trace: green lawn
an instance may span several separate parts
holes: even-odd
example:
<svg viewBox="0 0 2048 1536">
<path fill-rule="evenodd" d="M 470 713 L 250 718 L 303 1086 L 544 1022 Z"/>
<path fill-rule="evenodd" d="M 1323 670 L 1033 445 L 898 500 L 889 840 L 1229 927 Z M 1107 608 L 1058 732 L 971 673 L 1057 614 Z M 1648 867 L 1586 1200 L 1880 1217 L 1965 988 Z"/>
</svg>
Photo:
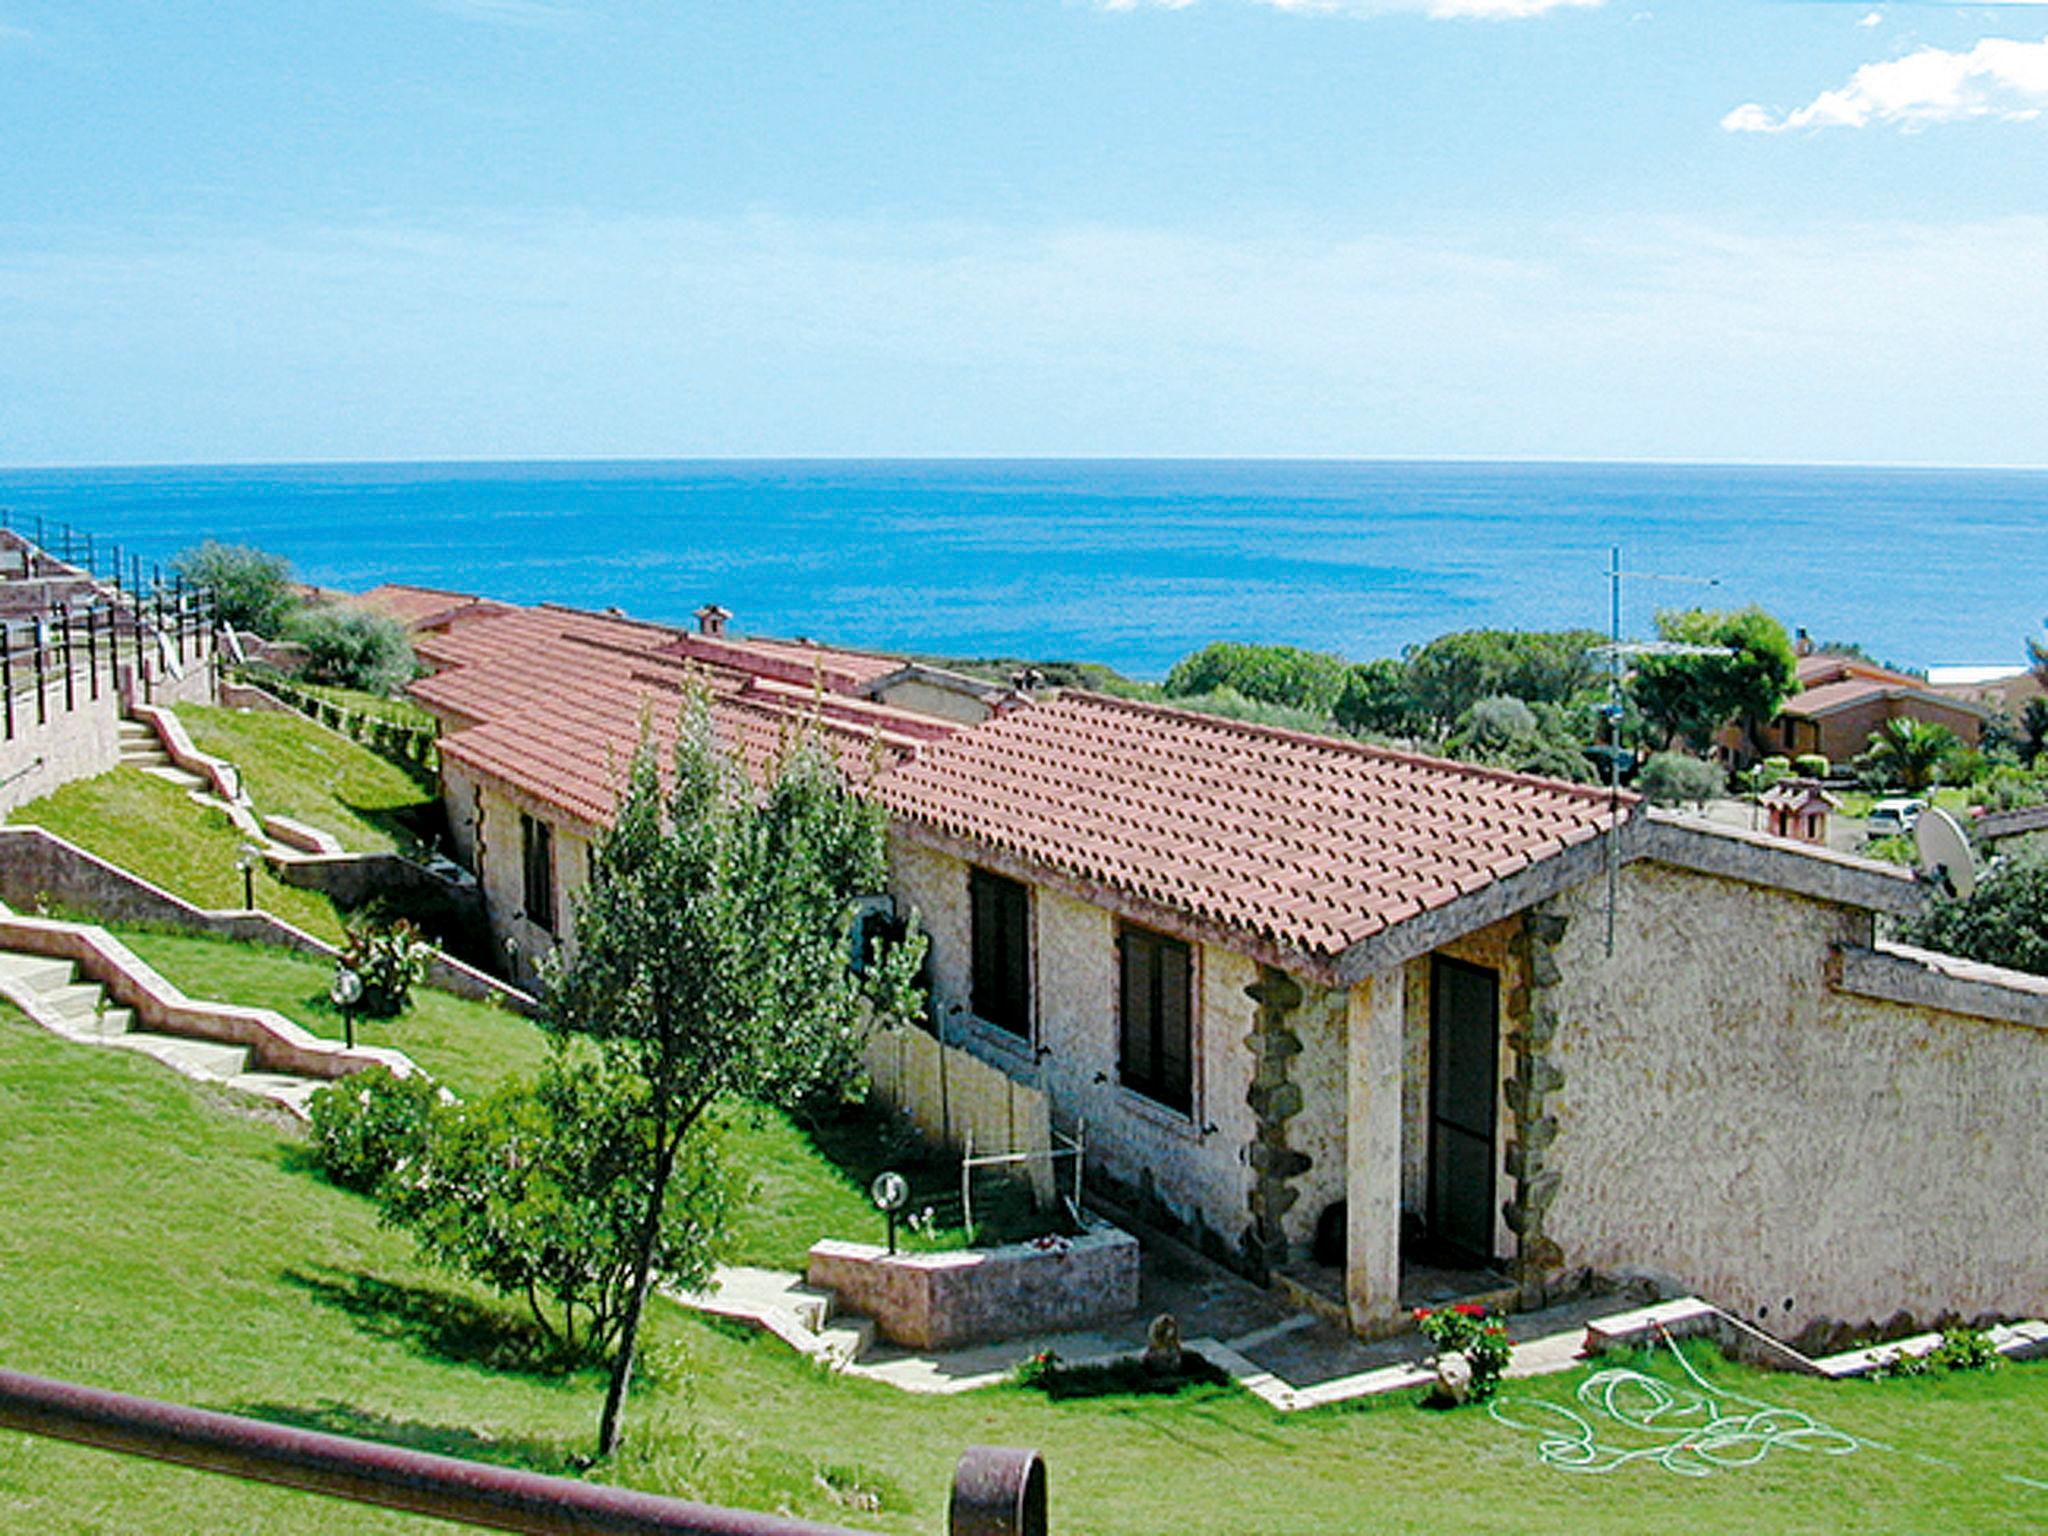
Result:
<svg viewBox="0 0 2048 1536">
<path fill-rule="evenodd" d="M 203 908 L 238 909 L 243 905 L 242 875 L 236 866 L 237 853 L 245 839 L 221 811 L 198 807 L 180 787 L 124 766 L 93 779 L 77 781 L 15 810 L 9 818 L 13 823 L 39 825 Z M 339 943 L 344 927 L 331 902 L 319 893 L 282 885 L 263 867 L 255 876 L 256 905 L 315 935 Z"/>
<path fill-rule="evenodd" d="M 772 1340 L 697 1321 L 662 1302 L 653 1309 L 648 1373 L 632 1404 L 627 1449 L 606 1474 L 641 1487 L 895 1532 L 940 1532 L 950 1468 L 965 1443 L 1031 1444 L 1048 1457 L 1055 1533 L 1100 1536 L 1486 1531 L 2012 1532 L 2048 1525 L 2048 1495 L 2007 1481 L 2007 1473 L 2041 1476 L 2048 1437 L 2048 1367 L 2008 1367 L 1992 1376 L 1828 1385 L 1706 1363 L 1711 1379 L 1897 1448 L 1832 1458 L 1781 1450 L 1754 1467 L 1694 1481 L 1643 1466 L 1602 1478 L 1575 1477 L 1537 1465 L 1530 1441 L 1478 1412 L 1426 1413 L 1403 1399 L 1286 1418 L 1230 1387 L 1198 1387 L 1179 1397 L 1052 1402 L 1014 1387 L 931 1400 L 814 1370 Z M 514 1317 L 477 1290 L 420 1266 L 403 1237 L 378 1227 L 368 1201 L 327 1187 L 306 1171 L 291 1137 L 147 1061 L 60 1041 L 0 1012 L 0 1361 L 18 1369 L 557 1472 L 591 1444 L 600 1394 L 596 1377 L 529 1374 Z M 160 1535 L 261 1530 L 273 1536 L 446 1531 L 446 1527 L 0 1433 L 0 1530 Z M 1560 1401 L 1576 1384 L 1566 1376 L 1513 1391 Z"/>
<path fill-rule="evenodd" d="M 242 771 L 245 788 L 261 814 L 285 815 L 331 833 L 350 851 L 411 850 L 424 835 L 431 835 L 438 808 L 431 781 L 420 779 L 357 743 L 300 716 L 184 704 L 176 712 L 200 750 L 234 763 Z"/>
</svg>

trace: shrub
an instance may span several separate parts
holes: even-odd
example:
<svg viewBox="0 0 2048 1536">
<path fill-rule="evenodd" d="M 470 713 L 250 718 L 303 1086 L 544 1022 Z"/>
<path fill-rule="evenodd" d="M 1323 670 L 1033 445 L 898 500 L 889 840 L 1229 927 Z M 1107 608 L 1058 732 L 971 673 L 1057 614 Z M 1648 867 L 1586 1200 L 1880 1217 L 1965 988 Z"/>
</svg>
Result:
<svg viewBox="0 0 2048 1536">
<path fill-rule="evenodd" d="M 1688 802 L 1700 805 L 1721 794 L 1726 787 L 1726 774 L 1719 765 L 1679 752 L 1659 752 L 1648 758 L 1637 775 L 1636 787 L 1655 804 L 1669 806 Z"/>
<path fill-rule="evenodd" d="M 392 619 L 346 607 L 329 605 L 299 610 L 287 627 L 287 638 L 307 649 L 304 676 L 310 681 L 387 695 L 394 693 L 417 674 L 418 667 L 403 629 Z M 333 724 L 341 713 L 328 706 L 321 710 L 322 718 Z"/>
<path fill-rule="evenodd" d="M 603 1359 L 617 1344 L 636 1267 L 655 1156 L 643 1082 L 598 1058 L 555 1055 L 535 1080 L 511 1079 L 485 1097 L 433 1115 L 424 1150 L 384 1182 L 379 1194 L 387 1223 L 410 1232 L 427 1259 L 526 1302 L 535 1320 L 566 1359 Z M 709 1129 L 699 1129 L 685 1142 L 662 1210 L 654 1263 L 666 1283 L 685 1289 L 701 1287 L 710 1276 L 729 1195 Z"/>
<path fill-rule="evenodd" d="M 1511 1355 L 1511 1346 L 1504 1324 L 1479 1305 L 1462 1303 L 1437 1309 L 1417 1308 L 1413 1315 L 1419 1329 L 1441 1354 L 1462 1353 L 1471 1369 L 1468 1397 L 1479 1401 L 1494 1394 Z"/>
<path fill-rule="evenodd" d="M 1911 944 L 2007 968 L 2048 976 L 2048 852 L 2037 848 L 2006 855 L 1985 869 L 1968 901 L 1938 896 L 1922 915 L 1902 924 L 1901 937 Z"/>
<path fill-rule="evenodd" d="M 2048 802 L 2048 773 L 2027 771 L 2013 766 L 2002 766 L 1994 769 L 1979 781 L 1972 796 L 1972 803 L 1994 812 L 2027 808 Z"/>
<path fill-rule="evenodd" d="M 1826 779 L 1832 774 L 1832 765 L 1825 756 L 1817 753 L 1800 754 L 1793 760 L 1791 765 L 1800 776 L 1813 779 Z M 1782 761 L 1782 759 L 1774 759 L 1770 761 Z"/>
<path fill-rule="evenodd" d="M 1995 1370 L 2002 1361 L 1988 1334 L 1983 1330 L 1971 1327 L 1956 1327 L 1943 1330 L 1939 1344 L 1924 1354 L 1913 1356 L 1897 1350 L 1883 1358 L 1874 1374 L 1879 1377 L 1914 1377 L 1927 1375 L 1936 1371 Z"/>
<path fill-rule="evenodd" d="M 1347 664 L 1337 656 L 1284 645 L 1254 645 L 1218 641 L 1182 659 L 1169 672 L 1162 687 L 1170 698 L 1210 694 L 1227 689 L 1252 700 L 1304 710 L 1324 721 L 1331 719 L 1346 682 Z"/>
<path fill-rule="evenodd" d="M 1055 1401 L 1117 1396 L 1170 1396 L 1194 1386 L 1225 1384 L 1231 1380 L 1229 1373 L 1194 1351 L 1182 1350 L 1177 1369 L 1161 1371 L 1149 1368 L 1141 1358 L 1131 1357 L 1081 1364 L 1067 1364 L 1049 1349 L 1027 1358 L 1016 1367 L 1013 1378 L 1019 1385 L 1039 1391 Z"/>
<path fill-rule="evenodd" d="M 250 546 L 226 545 L 210 539 L 198 546 L 181 552 L 172 559 L 172 569 L 186 584 L 208 588 L 212 593 L 217 618 L 225 624 L 266 637 L 277 637 L 295 605 L 289 563 L 285 558 Z"/>
<path fill-rule="evenodd" d="M 430 1118 L 438 1102 L 438 1089 L 420 1072 L 401 1078 L 380 1067 L 356 1073 L 315 1090 L 308 1102 L 313 1154 L 318 1167 L 330 1181 L 343 1187 L 371 1193 L 403 1162 L 418 1157 L 426 1143 Z"/>
<path fill-rule="evenodd" d="M 362 980 L 363 990 L 358 1009 L 363 1015 L 375 1018 L 395 1018 L 408 1004 L 412 987 L 424 979 L 430 950 L 417 927 L 403 918 L 387 926 L 359 925 L 351 929 L 342 961 Z"/>
</svg>

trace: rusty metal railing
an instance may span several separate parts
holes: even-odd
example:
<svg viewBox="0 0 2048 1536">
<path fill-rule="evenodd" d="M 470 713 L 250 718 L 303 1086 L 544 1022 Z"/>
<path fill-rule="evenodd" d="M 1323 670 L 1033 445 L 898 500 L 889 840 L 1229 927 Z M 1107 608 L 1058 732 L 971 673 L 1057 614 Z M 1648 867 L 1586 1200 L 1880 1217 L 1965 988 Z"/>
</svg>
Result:
<svg viewBox="0 0 2048 1536">
<path fill-rule="evenodd" d="M 856 1536 L 844 1528 L 680 1500 L 479 1463 L 0 1370 L 0 1427 L 309 1492 L 530 1536 Z M 950 1536 L 1046 1536 L 1044 1464 L 1034 1451 L 970 1446 L 957 1467 L 947 1519 Z"/>
</svg>

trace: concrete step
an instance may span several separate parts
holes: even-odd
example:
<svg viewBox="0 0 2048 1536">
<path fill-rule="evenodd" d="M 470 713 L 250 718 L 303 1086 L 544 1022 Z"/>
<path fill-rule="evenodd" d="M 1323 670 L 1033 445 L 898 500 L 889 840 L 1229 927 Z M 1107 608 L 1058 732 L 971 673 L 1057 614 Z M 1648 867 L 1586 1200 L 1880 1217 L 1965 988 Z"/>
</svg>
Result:
<svg viewBox="0 0 2048 1536">
<path fill-rule="evenodd" d="M 135 1023 L 135 1016 L 131 1010 L 118 1007 L 110 1007 L 101 1012 L 90 1013 L 74 1021 L 68 1031 L 76 1038 L 102 1044 L 113 1044 L 130 1031 Z"/>
<path fill-rule="evenodd" d="M 208 787 L 208 781 L 201 776 L 172 766 L 167 757 L 161 765 L 141 765 L 141 772 L 188 790 Z"/>
<path fill-rule="evenodd" d="M 0 976 L 38 994 L 71 985 L 74 975 L 74 966 L 68 961 L 27 954 L 9 952 L 0 954 Z"/>
<path fill-rule="evenodd" d="M 145 744 L 153 748 L 160 747 L 160 739 L 153 727 L 141 721 L 124 718 L 117 723 L 118 738 L 123 747 L 133 744 Z"/>
<path fill-rule="evenodd" d="M 68 1021 L 91 1017 L 104 1000 L 105 994 L 98 984 L 90 982 L 74 982 L 44 989 L 39 992 L 39 1000 L 47 1011 Z"/>
<path fill-rule="evenodd" d="M 244 1071 L 227 1079 L 227 1086 L 283 1105 L 297 1113 L 305 1114 L 307 1101 L 315 1090 L 324 1085 L 323 1081 L 289 1074 L 257 1071 Z"/>
<path fill-rule="evenodd" d="M 250 1055 L 246 1048 L 214 1042 L 148 1032 L 131 1032 L 110 1043 L 119 1048 L 141 1051 L 190 1076 L 226 1081 L 246 1072 Z"/>
<path fill-rule="evenodd" d="M 816 1331 L 816 1344 L 811 1352 L 814 1356 L 845 1364 L 858 1359 L 873 1346 L 876 1336 L 876 1326 L 871 1318 L 848 1316 Z"/>
</svg>

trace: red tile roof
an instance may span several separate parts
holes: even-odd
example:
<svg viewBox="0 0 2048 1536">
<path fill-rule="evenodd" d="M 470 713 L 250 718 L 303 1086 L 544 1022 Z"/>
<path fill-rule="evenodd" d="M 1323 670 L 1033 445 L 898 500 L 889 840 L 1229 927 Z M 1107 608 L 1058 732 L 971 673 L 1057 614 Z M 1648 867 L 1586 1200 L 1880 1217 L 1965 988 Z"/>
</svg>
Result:
<svg viewBox="0 0 2048 1536">
<path fill-rule="evenodd" d="M 1852 676 L 1810 687 L 1786 700 L 1780 707 L 1780 715 L 1815 720 L 1870 700 L 1907 699 L 1957 714 L 1984 716 L 1990 713 L 1988 709 L 1971 701 L 1932 691 L 1923 681 L 1911 680 L 1904 683 L 1891 683 L 1864 676 Z"/>
<path fill-rule="evenodd" d="M 388 617 L 409 628 L 435 622 L 454 612 L 482 602 L 493 608 L 503 606 L 468 594 L 403 584 L 384 584 L 357 595 L 347 596 L 341 599 L 349 605 Z"/>
<path fill-rule="evenodd" d="M 685 688 L 695 681 L 710 694 L 714 727 L 726 748 L 758 777 L 794 730 L 814 726 L 854 781 L 959 729 L 952 723 L 854 698 L 848 678 L 861 675 L 878 659 L 817 646 L 757 649 L 754 641 L 707 642 L 669 627 L 561 608 L 471 607 L 447 616 L 442 626 L 415 636 L 415 650 L 436 672 L 412 685 L 413 696 L 443 720 L 442 756 L 596 828 L 610 821 L 623 770 L 646 722 L 665 760 L 673 744 Z M 808 669 L 793 665 L 797 654 L 813 662 Z"/>
<path fill-rule="evenodd" d="M 878 781 L 873 793 L 905 827 L 1004 851 L 1027 863 L 1325 961 L 1371 936 L 1597 836 L 1610 822 L 1606 791 L 1080 692 L 1070 692 L 959 733 Z"/>
</svg>

